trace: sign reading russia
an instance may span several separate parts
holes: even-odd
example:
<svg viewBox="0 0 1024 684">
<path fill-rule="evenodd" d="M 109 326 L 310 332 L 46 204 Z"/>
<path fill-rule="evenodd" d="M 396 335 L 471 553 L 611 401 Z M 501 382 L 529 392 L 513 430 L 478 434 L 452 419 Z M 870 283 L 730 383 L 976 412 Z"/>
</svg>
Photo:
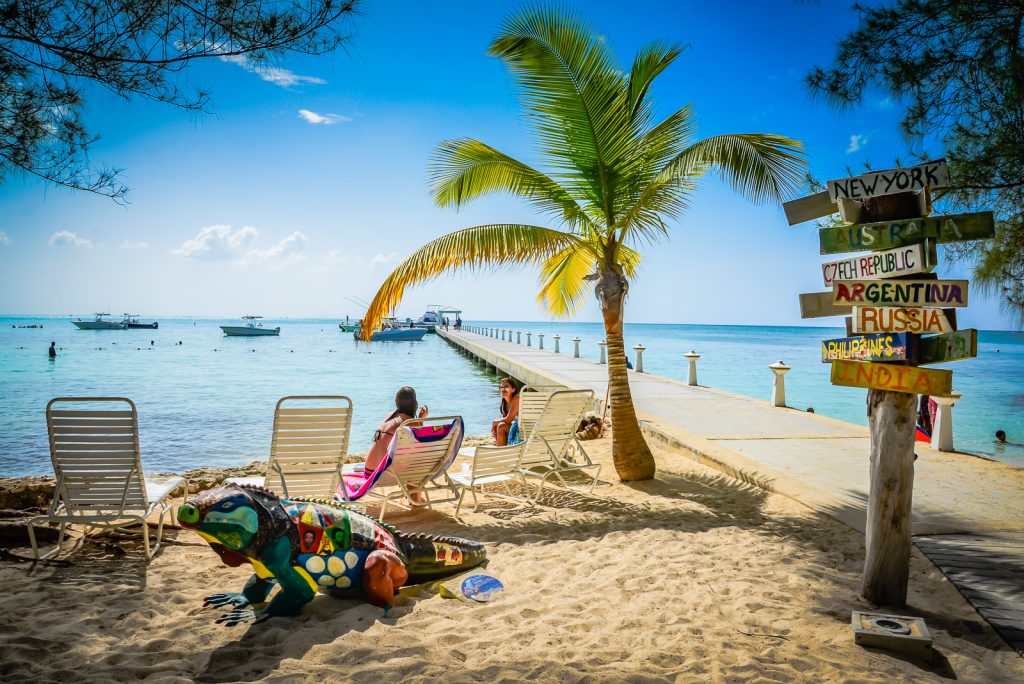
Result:
<svg viewBox="0 0 1024 684">
<path fill-rule="evenodd" d="M 992 238 L 995 234 L 993 212 L 976 212 L 962 214 L 830 227 L 819 230 L 820 254 L 827 254 L 860 251 L 875 251 L 922 243 L 928 238 L 933 238 L 939 243 L 956 242 Z"/>
<path fill-rule="evenodd" d="M 855 361 L 836 360 L 832 365 L 831 374 L 831 384 L 846 386 L 934 396 L 949 396 L 952 391 L 952 372 L 947 370 L 925 369 L 912 366 L 889 365 Z"/>
<path fill-rule="evenodd" d="M 903 169 L 895 169 L 864 174 L 860 176 L 827 181 L 829 197 L 833 202 L 842 199 L 863 199 L 902 192 L 922 190 L 926 187 L 945 187 L 948 183 L 948 172 L 945 159 L 929 162 L 914 167 Z"/>
<path fill-rule="evenodd" d="M 822 264 L 822 271 L 825 287 L 832 287 L 834 281 L 890 277 L 932 272 L 937 262 L 936 249 L 934 240 L 928 240 L 923 244 L 910 245 L 829 262 Z"/>
<path fill-rule="evenodd" d="M 834 303 L 838 305 L 911 306 L 967 307 L 968 291 L 968 282 L 963 280 L 843 280 L 833 283 Z"/>
<path fill-rule="evenodd" d="M 853 332 L 858 334 L 888 332 L 933 333 L 947 333 L 955 330 L 949 320 L 941 309 L 908 308 L 898 307 L 853 307 Z"/>
<path fill-rule="evenodd" d="M 822 341 L 822 363 L 830 363 L 837 360 L 851 360 L 896 362 L 907 361 L 911 359 L 911 339 L 906 333 L 884 333 L 855 337 L 839 338 Z"/>
</svg>

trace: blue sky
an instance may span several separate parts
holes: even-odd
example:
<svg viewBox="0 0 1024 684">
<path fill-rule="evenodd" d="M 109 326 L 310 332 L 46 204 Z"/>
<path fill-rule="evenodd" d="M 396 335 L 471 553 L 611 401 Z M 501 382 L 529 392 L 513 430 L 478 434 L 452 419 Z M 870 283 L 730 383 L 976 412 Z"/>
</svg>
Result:
<svg viewBox="0 0 1024 684">
<path fill-rule="evenodd" d="M 14 176 L 0 185 L 0 313 L 83 315 L 96 310 L 135 311 L 148 315 L 336 317 L 361 313 L 346 297 L 369 299 L 390 268 L 413 249 L 446 232 L 487 222 L 542 222 L 522 203 L 501 197 L 484 198 L 460 213 L 431 206 L 426 169 L 433 148 L 444 139 L 473 136 L 529 163 L 536 161 L 510 78 L 499 61 L 484 54 L 502 19 L 521 2 L 401 3 L 367 0 L 346 53 L 286 59 L 268 73 L 218 59 L 195 64 L 181 74 L 180 84 L 212 90 L 214 113 L 198 117 L 143 101 L 126 102 L 101 90 L 88 89 L 85 121 L 103 139 L 91 150 L 94 164 L 120 167 L 131 192 L 127 207 L 86 193 L 73 193 Z M 782 133 L 805 142 L 812 171 L 822 179 L 846 176 L 846 168 L 888 168 L 907 148 L 897 129 L 898 108 L 880 94 L 853 111 L 839 112 L 809 96 L 800 79 L 812 65 L 828 62 L 837 40 L 857 24 L 846 2 L 815 3 L 572 2 L 604 35 L 625 66 L 643 43 L 659 39 L 688 44 L 688 49 L 655 84 L 654 94 L 662 115 L 692 102 L 703 134 L 754 132 Z M 754 206 L 709 176 L 691 199 L 691 210 L 674 226 L 670 239 L 648 250 L 627 305 L 628 322 L 800 324 L 797 294 L 823 290 L 814 223 L 788 227 L 780 206 Z M 398 313 L 418 316 L 429 302 L 462 305 L 468 319 L 542 320 L 534 272 L 447 276 L 410 292 Z M 1010 328 L 996 301 L 972 293 L 972 305 L 960 318 L 961 327 Z M 599 320 L 596 304 L 589 303 L 576 320 Z M 941 276 L 964 276 L 963 268 L 939 267 Z"/>
</svg>

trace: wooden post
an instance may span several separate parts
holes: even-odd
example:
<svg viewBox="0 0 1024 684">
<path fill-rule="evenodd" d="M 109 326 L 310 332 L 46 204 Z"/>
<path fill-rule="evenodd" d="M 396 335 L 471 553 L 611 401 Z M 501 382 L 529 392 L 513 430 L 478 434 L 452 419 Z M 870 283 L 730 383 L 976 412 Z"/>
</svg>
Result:
<svg viewBox="0 0 1024 684">
<path fill-rule="evenodd" d="M 866 599 L 877 605 L 904 605 L 906 601 L 911 547 L 911 511 L 914 471 L 914 438 L 917 400 L 914 394 L 870 389 L 867 398 L 867 411 L 871 436 L 870 445 L 870 488 L 867 506 L 866 555 L 862 592 Z"/>
</svg>

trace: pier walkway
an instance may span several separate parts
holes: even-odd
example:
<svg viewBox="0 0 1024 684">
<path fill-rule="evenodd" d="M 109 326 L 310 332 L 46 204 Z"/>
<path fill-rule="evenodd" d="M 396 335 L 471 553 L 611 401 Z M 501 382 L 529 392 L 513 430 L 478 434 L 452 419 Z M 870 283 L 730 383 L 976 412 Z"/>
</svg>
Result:
<svg viewBox="0 0 1024 684">
<path fill-rule="evenodd" d="M 698 461 L 741 480 L 790 497 L 864 533 L 869 477 L 869 437 L 867 428 L 796 409 L 771 406 L 769 402 L 629 370 L 632 397 L 646 436 L 679 447 Z M 928 556 L 1017 651 L 1024 654 L 1024 469 L 962 453 L 942 453 L 919 443 L 916 453 L 912 525 L 916 545 Z M 531 385 L 592 389 L 601 400 L 607 395 L 607 368 L 596 362 L 471 332 L 438 329 L 437 333 L 464 354 Z"/>
</svg>

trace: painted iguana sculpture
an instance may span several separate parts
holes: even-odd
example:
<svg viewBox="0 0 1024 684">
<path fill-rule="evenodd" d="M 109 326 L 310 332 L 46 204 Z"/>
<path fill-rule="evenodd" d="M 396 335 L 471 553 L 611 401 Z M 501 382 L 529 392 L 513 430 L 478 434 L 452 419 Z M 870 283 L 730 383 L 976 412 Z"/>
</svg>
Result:
<svg viewBox="0 0 1024 684">
<path fill-rule="evenodd" d="M 421 533 L 407 534 L 354 510 L 326 500 L 284 499 L 261 487 L 230 484 L 202 492 L 178 508 L 179 525 L 201 535 L 230 567 L 250 562 L 256 571 L 240 593 L 215 594 L 205 598 L 204 605 L 233 606 L 233 610 L 217 620 L 229 624 L 260 621 L 273 616 L 294 615 L 319 592 L 346 598 L 361 598 L 376 605 L 388 607 L 399 587 L 445 578 L 481 564 L 486 558 L 485 547 L 478 542 Z M 280 589 L 265 607 L 256 611 L 252 606 L 264 604 L 275 585 Z"/>
</svg>

